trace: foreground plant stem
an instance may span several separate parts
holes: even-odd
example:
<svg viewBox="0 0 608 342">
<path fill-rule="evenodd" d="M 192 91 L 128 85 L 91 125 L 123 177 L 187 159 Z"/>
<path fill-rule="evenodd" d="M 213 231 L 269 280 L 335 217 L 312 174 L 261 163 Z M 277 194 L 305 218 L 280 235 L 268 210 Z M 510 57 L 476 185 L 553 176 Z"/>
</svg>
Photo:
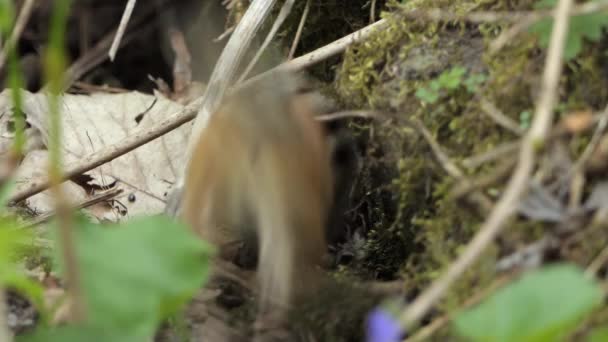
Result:
<svg viewBox="0 0 608 342">
<path fill-rule="evenodd" d="M 60 94 L 63 88 L 65 64 L 64 48 L 65 44 L 65 26 L 70 4 L 70 0 L 57 0 L 54 5 L 53 13 L 50 30 L 49 46 L 45 60 L 45 71 L 48 84 L 49 124 L 49 161 L 48 170 L 51 190 L 55 198 L 57 221 L 59 232 L 59 244 L 63 258 L 64 274 L 67 284 L 67 292 L 69 303 L 69 317 L 72 322 L 82 321 L 86 319 L 84 303 L 81 286 L 79 269 L 76 254 L 72 229 L 73 225 L 70 209 L 61 187 L 62 180 L 61 135 L 61 101 Z"/>
</svg>

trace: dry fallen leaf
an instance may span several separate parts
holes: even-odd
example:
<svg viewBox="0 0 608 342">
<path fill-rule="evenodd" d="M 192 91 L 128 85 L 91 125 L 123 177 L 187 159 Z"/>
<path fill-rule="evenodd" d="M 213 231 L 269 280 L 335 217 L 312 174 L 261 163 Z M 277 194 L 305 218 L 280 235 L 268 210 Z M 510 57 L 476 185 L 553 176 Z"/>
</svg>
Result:
<svg viewBox="0 0 608 342">
<path fill-rule="evenodd" d="M 70 200 L 77 203 L 90 197 L 91 191 L 104 186 L 118 186 L 124 189 L 124 194 L 114 206 L 115 211 L 108 207 L 97 207 L 96 217 L 115 221 L 123 214 L 130 216 L 149 215 L 163 212 L 165 195 L 184 164 L 184 152 L 191 125 L 186 124 L 166 135 L 85 174 L 91 178 L 84 182 L 66 182 L 64 186 Z M 66 95 L 61 98 L 62 145 L 64 165 L 68 166 L 102 148 L 119 142 L 124 138 L 137 131 L 146 129 L 169 116 L 183 109 L 183 105 L 170 100 L 159 94 L 149 95 L 136 92 L 118 94 Z M 32 131 L 32 137 L 36 131 L 46 149 L 48 142 L 48 115 L 46 95 L 23 92 L 25 114 Z M 18 188 L 25 185 L 34 178 L 45 175 L 47 166 L 47 150 L 29 150 L 18 170 Z M 27 200 L 28 205 L 35 211 L 46 212 L 53 207 L 53 200 L 46 191 Z M 10 93 L 6 90 L 0 94 L 0 113 L 10 113 L 11 109 Z M 0 142 L 10 140 L 10 134 L 0 130 L 0 137 L 8 136 Z"/>
<path fill-rule="evenodd" d="M 588 110 L 578 111 L 569 113 L 561 119 L 560 125 L 568 132 L 572 134 L 575 134 L 583 132 L 590 128 L 593 124 L 593 116 L 592 112 Z"/>
</svg>

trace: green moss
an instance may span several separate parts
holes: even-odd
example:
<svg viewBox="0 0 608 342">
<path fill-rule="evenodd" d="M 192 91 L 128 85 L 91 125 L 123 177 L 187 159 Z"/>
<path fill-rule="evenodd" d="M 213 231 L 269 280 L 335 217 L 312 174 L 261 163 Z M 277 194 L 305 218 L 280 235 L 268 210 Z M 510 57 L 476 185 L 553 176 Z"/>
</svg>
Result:
<svg viewBox="0 0 608 342">
<path fill-rule="evenodd" d="M 499 126 L 482 111 L 476 98 L 463 86 L 442 93 L 435 104 L 424 103 L 414 95 L 417 89 L 425 87 L 443 72 L 457 65 L 465 66 L 468 75 L 484 74 L 488 77 L 474 95 L 489 98 L 513 120 L 518 122 L 520 113 L 534 108 L 533 91 L 537 86 L 543 60 L 533 37 L 523 35 L 518 43 L 506 46 L 497 55 L 489 55 L 485 48 L 500 32 L 500 26 L 487 24 L 477 27 L 462 23 L 433 23 L 402 18 L 399 11 L 439 7 L 462 15 L 474 10 L 528 9 L 532 1 L 511 3 L 487 1 L 407 1 L 404 5 L 390 2 L 393 12 L 383 14 L 388 27 L 375 33 L 363 43 L 357 44 L 347 51 L 338 74 L 336 90 L 345 106 L 371 108 L 384 111 L 391 117 L 388 121 L 356 126 L 361 134 L 368 134 L 368 149 L 359 194 L 370 202 L 362 220 L 369 224 L 366 260 L 360 265 L 369 274 L 390 278 L 393 270 L 398 271 L 412 289 L 422 289 L 438 276 L 459 254 L 478 229 L 484 217 L 475 210 L 447 196 L 455 182 L 435 161 L 426 142 L 407 122 L 415 117 L 424 123 L 447 155 L 454 161 L 488 150 L 517 137 Z M 458 281 L 440 306 L 446 310 L 456 308 L 474 292 L 487 286 L 494 276 L 494 268 L 500 249 L 495 245 Z M 518 235 L 525 234 L 525 240 L 533 241 L 543 230 L 542 225 L 517 223 L 513 226 Z M 478 169 L 464 171 L 473 179 L 493 172 L 495 164 L 491 163 Z"/>
<path fill-rule="evenodd" d="M 436 161 L 428 143 L 410 124 L 413 118 L 422 122 L 449 158 L 456 163 L 472 155 L 488 151 L 520 138 L 492 120 L 481 108 L 479 98 L 488 99 L 515 123 L 528 124 L 534 117 L 522 118 L 522 113 L 534 113 L 546 52 L 539 48 L 536 37 L 524 31 L 493 55 L 488 48 L 510 24 L 500 22 L 477 25 L 462 21 L 434 22 L 403 16 L 404 11 L 440 8 L 445 12 L 465 15 L 473 11 L 487 10 L 493 11 L 530 10 L 536 0 L 497 1 L 483 0 L 417 0 L 403 1 L 389 0 L 382 16 L 387 22 L 385 27 L 347 50 L 337 71 L 334 91 L 344 108 L 379 110 L 388 118 L 371 122 L 358 119 L 350 122 L 350 127 L 366 147 L 363 164 L 353 196 L 355 205 L 349 224 L 366 234 L 362 257 L 334 272 L 336 280 L 348 283 L 360 278 L 385 279 L 403 278 L 412 293 L 421 290 L 438 277 L 462 252 L 478 230 L 487 214 L 449 196 L 455 182 Z M 459 307 L 474 294 L 486 288 L 494 280 L 496 261 L 545 236 L 553 225 L 515 219 L 496 242 L 459 279 L 439 305 L 440 311 L 449 312 Z M 606 40 L 600 43 L 588 44 L 578 58 L 566 64 L 560 86 L 560 96 L 556 112 L 559 116 L 575 110 L 602 108 L 608 100 L 608 92 L 603 64 Z M 462 84 L 451 89 L 439 89 L 437 102 L 427 103 L 416 96 L 417 89 L 428 88 L 443 73 L 457 66 L 467 69 L 466 76 L 484 74 L 485 80 L 473 93 Z M 591 238 L 575 239 L 560 256 L 587 265 L 608 241 L 606 229 L 586 228 L 584 235 Z M 317 26 L 320 31 L 306 31 L 300 46 L 301 51 L 311 51 L 322 40 L 321 35 L 338 28 L 322 21 L 335 15 L 341 5 L 330 0 L 311 12 L 309 29 Z M 312 313 L 307 323 L 317 327 L 326 340 L 340 340 L 338 330 L 331 318 L 325 325 L 320 314 Z M 461 169 L 472 181 L 495 173 L 503 159 L 472 169 Z M 589 134 L 567 140 L 571 159 L 578 158 L 589 142 Z M 365 25 L 366 17 L 359 6 L 347 13 L 356 17 L 352 28 L 331 38 L 336 39 Z M 291 23 L 282 35 L 287 39 L 292 36 L 304 3 L 296 5 Z M 493 201 L 503 190 L 504 182 L 482 190 Z M 315 70 L 325 79 L 335 58 Z M 349 316 L 344 320 L 355 326 L 361 323 L 361 317 Z M 450 336 L 448 328 L 435 337 Z M 345 307 L 359 303 L 358 299 L 350 301 Z M 538 148 L 545 147 L 547 141 L 540 141 Z M 591 192 L 588 184 L 584 194 Z"/>
</svg>

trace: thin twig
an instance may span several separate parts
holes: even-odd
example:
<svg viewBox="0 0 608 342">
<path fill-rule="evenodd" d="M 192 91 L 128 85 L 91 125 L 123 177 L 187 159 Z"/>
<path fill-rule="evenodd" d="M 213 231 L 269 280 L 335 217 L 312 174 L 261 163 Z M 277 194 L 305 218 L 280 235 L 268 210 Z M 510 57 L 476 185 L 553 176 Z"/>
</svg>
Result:
<svg viewBox="0 0 608 342">
<path fill-rule="evenodd" d="M 557 9 L 548 9 L 532 11 L 475 11 L 462 14 L 438 8 L 434 9 L 418 9 L 399 12 L 399 15 L 413 19 L 420 19 L 428 21 L 467 21 L 473 23 L 493 23 L 503 21 L 513 23 L 518 23 L 530 20 L 532 24 L 546 18 L 550 18 L 556 13 Z M 570 12 L 570 16 L 575 16 L 596 13 L 608 9 L 608 0 L 599 0 L 574 6 Z"/>
<path fill-rule="evenodd" d="M 221 34 L 212 41 L 217 42 L 219 42 L 223 40 L 227 37 L 234 31 L 235 27 L 236 26 L 232 26 L 227 29 Z"/>
<path fill-rule="evenodd" d="M 599 271 L 601 267 L 605 265 L 608 260 L 608 246 L 605 246 L 600 252 L 593 260 L 586 269 L 584 274 L 588 277 L 592 277 L 596 275 Z"/>
<path fill-rule="evenodd" d="M 2 69 L 6 61 L 6 57 L 8 53 L 15 45 L 19 39 L 30 17 L 33 7 L 35 0 L 25 0 L 18 17 L 14 27 L 9 38 L 6 42 L 0 54 L 0 70 Z"/>
<path fill-rule="evenodd" d="M 281 64 L 278 66 L 270 70 L 249 79 L 242 83 L 243 85 L 250 84 L 257 81 L 262 78 L 266 77 L 270 74 L 279 71 L 291 71 L 293 72 L 301 70 L 341 53 L 346 50 L 349 46 L 364 40 L 377 30 L 384 28 L 388 23 L 384 18 L 355 32 L 317 49 L 311 52 Z"/>
<path fill-rule="evenodd" d="M 307 0 L 300 21 L 292 44 L 287 58 L 288 61 L 292 59 L 293 59 L 296 50 L 298 45 L 301 38 L 301 34 L 302 34 L 305 22 L 306 22 L 310 7 L 311 1 L 312 0 Z"/>
<path fill-rule="evenodd" d="M 198 137 L 206 125 L 211 115 L 216 109 L 231 83 L 246 51 L 250 45 L 254 36 L 270 13 L 273 6 L 276 0 L 253 0 L 238 24 L 223 50 L 213 71 L 203 96 L 202 103 L 192 129 L 191 137 Z M 196 138 L 189 139 L 186 155 L 191 157 Z M 178 187 L 183 181 L 183 175 L 181 175 L 177 183 Z"/>
<path fill-rule="evenodd" d="M 114 61 L 115 56 L 118 49 L 120 45 L 120 42 L 122 39 L 136 3 L 136 0 L 128 0 L 124 11 L 117 31 L 114 39 L 111 46 L 108 54 L 110 61 Z"/>
<path fill-rule="evenodd" d="M 476 177 L 475 181 L 470 184 L 465 184 L 461 183 L 456 185 L 450 192 L 448 196 L 449 198 L 458 199 L 468 194 L 472 191 L 486 188 L 503 180 L 508 177 L 515 166 L 517 161 L 515 158 L 507 158 L 498 165 L 492 174 L 486 176 Z"/>
<path fill-rule="evenodd" d="M 459 182 L 471 186 L 472 183 L 465 175 L 456 164 L 452 162 L 448 156 L 444 153 L 442 148 L 422 122 L 416 119 L 415 118 L 412 122 L 416 128 L 418 130 L 429 145 L 437 161 L 448 174 Z M 493 203 L 486 195 L 479 191 L 473 191 L 470 196 L 470 200 L 479 207 L 480 211 L 484 212 L 488 212 L 492 209 Z"/>
<path fill-rule="evenodd" d="M 462 165 L 468 168 L 476 168 L 487 162 L 493 161 L 507 155 L 511 155 L 517 151 L 518 151 L 521 146 L 522 140 L 517 141 L 504 143 L 505 144 L 500 145 L 493 149 L 467 158 L 462 161 Z"/>
<path fill-rule="evenodd" d="M 69 67 L 66 72 L 64 89 L 69 88 L 73 83 L 81 78 L 85 74 L 104 61 L 109 57 L 106 52 L 112 44 L 113 38 L 117 30 L 114 30 L 106 35 L 91 49 L 85 54 L 81 56 L 73 63 Z M 124 46 L 133 39 L 140 36 L 156 26 L 155 25 L 159 24 L 155 21 L 143 27 L 139 27 L 144 23 L 144 21 L 156 13 L 159 8 L 168 4 L 170 0 L 158 0 L 157 6 L 145 6 L 139 15 L 133 18 L 130 26 L 137 28 L 132 32 L 127 33 L 125 37 L 120 40 L 120 46 Z"/>
<path fill-rule="evenodd" d="M 347 118 L 379 118 L 383 116 L 382 113 L 374 111 L 355 110 L 351 111 L 343 111 L 327 114 L 315 116 L 316 120 L 323 122 L 339 120 Z"/>
<path fill-rule="evenodd" d="M 497 123 L 497 124 L 519 136 L 523 135 L 524 131 L 519 124 L 508 117 L 497 108 L 494 103 L 491 102 L 485 98 L 480 98 L 480 104 L 482 111 Z"/>
<path fill-rule="evenodd" d="M 490 55 L 494 55 L 499 51 L 507 44 L 515 40 L 515 37 L 532 25 L 538 21 L 539 19 L 535 17 L 529 17 L 523 19 L 512 26 L 508 29 L 504 31 L 496 38 L 490 43 L 488 51 Z"/>
<path fill-rule="evenodd" d="M 468 168 L 476 168 L 487 162 L 491 162 L 506 156 L 509 158 L 519 149 L 522 143 L 522 139 L 517 141 L 507 142 L 491 150 L 466 158 L 462 161 L 462 165 Z M 570 130 L 562 126 L 558 125 L 553 128 L 548 137 L 548 142 L 565 135 L 566 134 L 570 134 Z M 592 127 L 600 122 L 604 114 L 602 113 L 593 116 L 592 123 L 588 127 Z"/>
<path fill-rule="evenodd" d="M 411 328 L 422 318 L 445 293 L 450 287 L 478 258 L 499 233 L 515 212 L 517 207 L 517 203 L 526 189 L 531 174 L 534 167 L 537 150 L 546 140 L 553 118 L 553 110 L 557 97 L 557 92 L 563 64 L 562 58 L 566 34 L 568 30 L 569 16 L 572 5 L 572 0 L 560 0 L 557 6 L 554 25 L 545 65 L 541 93 L 532 125 L 525 137 L 521 148 L 518 165 L 503 195 L 477 233 L 456 260 L 448 268 L 446 272 L 437 279 L 410 304 L 398 318 L 404 327 Z"/>
<path fill-rule="evenodd" d="M 370 23 L 371 23 L 375 22 L 376 14 L 375 15 L 376 9 L 376 0 L 371 0 L 370 17 Z"/>
<path fill-rule="evenodd" d="M 548 249 L 559 247 L 559 241 L 556 237 L 551 234 L 547 234 L 536 241 L 525 246 L 510 254 L 499 259 L 496 263 L 495 268 L 496 272 L 504 272 L 516 269 L 523 270 L 537 268 L 542 262 L 544 258 L 543 257 Z"/>
<path fill-rule="evenodd" d="M 242 82 L 246 78 L 257 63 L 260 58 L 267 47 L 275 36 L 281 26 L 289 14 L 296 0 L 286 0 L 283 5 L 270 31 L 267 35 L 266 38 L 238 80 L 237 84 Z"/>
<path fill-rule="evenodd" d="M 78 210 L 89 207 L 95 204 L 109 200 L 115 197 L 123 192 L 123 189 L 118 188 L 114 188 L 100 193 L 70 208 L 71 211 Z M 47 222 L 57 214 L 54 212 L 50 212 L 45 214 L 44 214 L 37 217 L 31 222 L 25 225 L 20 227 L 20 228 L 24 229 L 33 227 L 41 224 Z"/>
</svg>

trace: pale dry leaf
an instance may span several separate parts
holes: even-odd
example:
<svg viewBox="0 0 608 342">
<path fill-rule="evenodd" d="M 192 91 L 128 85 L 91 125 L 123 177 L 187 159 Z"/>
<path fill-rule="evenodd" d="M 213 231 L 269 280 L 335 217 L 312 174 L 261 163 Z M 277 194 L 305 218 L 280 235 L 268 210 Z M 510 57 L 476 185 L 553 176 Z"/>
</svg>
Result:
<svg viewBox="0 0 608 342">
<path fill-rule="evenodd" d="M 12 148 L 14 143 L 15 133 L 15 124 L 13 114 L 14 107 L 13 109 L 11 94 L 9 90 L 5 90 L 0 93 L 0 160 L 7 155 Z M 44 148 L 45 142 L 45 137 L 42 137 L 39 123 L 35 120 L 26 117 L 26 127 L 25 131 L 26 139 L 26 145 L 24 148 L 24 153 L 34 150 Z"/>
<path fill-rule="evenodd" d="M 118 94 L 66 95 L 61 98 L 62 147 L 64 165 L 68 166 L 105 147 L 116 143 L 137 131 L 148 128 L 170 115 L 183 109 L 183 105 L 172 101 L 159 94 L 149 95 L 136 92 Z M 170 133 L 85 174 L 91 179 L 86 186 L 108 186 L 115 185 L 124 189 L 124 195 L 119 200 L 120 211 L 129 216 L 149 215 L 163 212 L 166 193 L 175 180 L 177 172 L 184 164 L 185 149 L 191 125 L 186 124 Z M 24 111 L 33 129 L 38 130 L 46 146 L 48 142 L 48 111 L 47 100 L 44 95 L 24 92 Z M 18 172 L 18 187 L 26 185 L 30 179 L 46 173 L 46 157 L 41 153 L 36 153 L 30 157 L 28 153 Z M 28 204 L 36 211 L 45 212 L 53 207 L 52 199 L 46 191 L 27 200 Z M 88 198 L 86 189 L 71 182 L 66 182 L 67 197 L 76 203 Z M 116 211 L 107 208 L 95 213 L 96 217 L 116 221 Z M 0 94 L 0 103 L 11 104 L 6 91 Z"/>
</svg>

